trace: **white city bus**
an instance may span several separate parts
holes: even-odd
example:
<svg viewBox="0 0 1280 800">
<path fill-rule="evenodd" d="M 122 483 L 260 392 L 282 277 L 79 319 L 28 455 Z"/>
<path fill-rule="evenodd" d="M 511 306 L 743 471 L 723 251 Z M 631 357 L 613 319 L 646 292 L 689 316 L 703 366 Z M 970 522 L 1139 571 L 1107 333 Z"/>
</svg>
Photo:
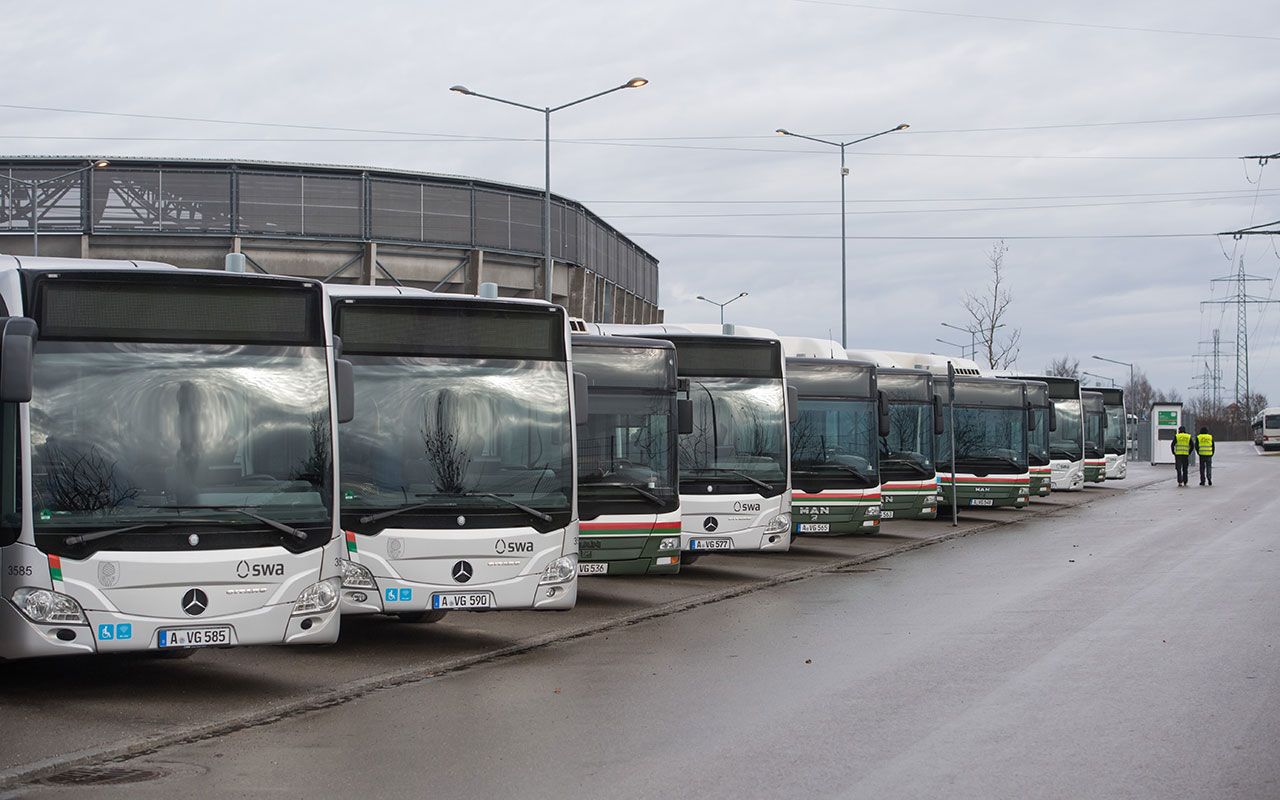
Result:
<svg viewBox="0 0 1280 800">
<path fill-rule="evenodd" d="M 671 574 L 680 571 L 681 525 L 678 485 L 678 434 L 692 432 L 691 401 L 680 396 L 675 347 L 665 340 L 574 334 L 571 339 L 575 373 L 586 376 L 589 412 L 586 427 L 579 432 L 577 452 L 580 523 L 579 575 Z"/>
<path fill-rule="evenodd" d="M 676 346 L 678 377 L 689 380 L 693 414 L 693 431 L 680 436 L 679 479 L 682 527 L 682 564 L 689 564 L 702 553 L 736 551 L 787 551 L 791 540 L 791 484 L 789 425 L 798 409 L 794 391 L 786 386 L 784 352 L 777 338 L 696 332 L 708 326 L 642 325 L 588 325 L 602 334 L 661 338 Z"/>
<path fill-rule="evenodd" d="M 327 309 L 319 282 L 283 277 L 186 270 L 160 264 L 0 256 L 0 313 L 16 316 L 3 326 L 3 445 L 0 449 L 0 581 L 0 659 L 129 651 L 189 652 L 193 647 L 334 642 L 338 636 L 341 537 L 338 525 L 333 430 L 351 414 L 350 365 L 336 359 Z M 28 394 L 12 384 L 27 382 Z"/>
<path fill-rule="evenodd" d="M 1026 374 L 1005 376 L 1046 383 L 1057 426 L 1050 431 L 1050 460 L 1052 479 L 1052 491 L 1077 491 L 1083 488 L 1085 480 L 1085 432 L 1079 379 L 1071 377 Z"/>
<path fill-rule="evenodd" d="M 576 602 L 578 523 L 576 503 L 575 390 L 570 363 L 568 319 L 563 308 L 540 301 L 501 300 L 394 287 L 329 286 L 334 328 L 354 369 L 359 418 L 343 428 L 340 441 L 342 523 L 347 535 L 341 609 L 348 614 L 385 613 L 409 622 L 434 622 L 450 610 L 569 610 Z"/>
<path fill-rule="evenodd" d="M 1109 388 L 1095 388 L 1103 397 L 1106 420 L 1104 447 L 1106 463 L 1105 476 L 1107 480 L 1119 480 L 1127 477 L 1127 454 L 1129 437 L 1128 416 L 1125 409 L 1124 392 L 1122 388 Z"/>
<path fill-rule="evenodd" d="M 1265 450 L 1280 449 L 1280 407 L 1271 407 L 1263 410 L 1254 416 L 1251 422 L 1251 427 L 1255 445 Z"/>
</svg>

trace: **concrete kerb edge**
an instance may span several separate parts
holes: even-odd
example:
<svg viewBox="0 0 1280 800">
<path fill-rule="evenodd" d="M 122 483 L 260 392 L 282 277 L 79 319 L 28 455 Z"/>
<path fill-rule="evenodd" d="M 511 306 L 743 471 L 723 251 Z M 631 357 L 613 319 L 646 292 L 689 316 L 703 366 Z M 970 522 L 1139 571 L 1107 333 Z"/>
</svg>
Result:
<svg viewBox="0 0 1280 800">
<path fill-rule="evenodd" d="M 800 568 L 749 583 L 721 589 L 620 615 L 591 625 L 539 635 L 479 654 L 454 658 L 426 669 L 412 668 L 354 681 L 277 705 L 206 724 L 181 728 L 89 749 L 0 771 L 0 791 L 33 782 L 73 768 L 132 759 L 167 747 L 199 741 L 274 722 L 294 716 L 350 702 L 377 691 L 428 680 L 469 667 L 684 611 L 827 573 L 835 572 L 943 542 L 984 532 L 1086 505 L 1113 495 L 1095 495 L 1067 505 L 1030 506 L 1009 519 L 984 522 L 847 559 Z M 1131 488 L 1142 489 L 1158 482 L 1154 480 Z"/>
</svg>

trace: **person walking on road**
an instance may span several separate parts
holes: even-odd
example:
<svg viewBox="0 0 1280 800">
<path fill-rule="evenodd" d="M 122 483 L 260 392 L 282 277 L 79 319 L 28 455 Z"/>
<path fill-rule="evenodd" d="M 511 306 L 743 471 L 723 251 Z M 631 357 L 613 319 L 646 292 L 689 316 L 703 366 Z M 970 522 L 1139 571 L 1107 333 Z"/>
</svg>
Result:
<svg viewBox="0 0 1280 800">
<path fill-rule="evenodd" d="M 1192 437 L 1186 430 L 1185 426 L 1179 426 L 1178 431 L 1171 443 L 1171 449 L 1175 459 L 1175 466 L 1178 485 L 1180 487 L 1188 485 L 1188 477 L 1189 457 L 1192 445 Z"/>
<path fill-rule="evenodd" d="M 1212 458 L 1214 451 L 1214 440 L 1207 427 L 1202 427 L 1196 439 L 1196 452 L 1199 457 L 1200 485 L 1204 486 L 1207 480 L 1209 486 L 1212 486 Z"/>
</svg>

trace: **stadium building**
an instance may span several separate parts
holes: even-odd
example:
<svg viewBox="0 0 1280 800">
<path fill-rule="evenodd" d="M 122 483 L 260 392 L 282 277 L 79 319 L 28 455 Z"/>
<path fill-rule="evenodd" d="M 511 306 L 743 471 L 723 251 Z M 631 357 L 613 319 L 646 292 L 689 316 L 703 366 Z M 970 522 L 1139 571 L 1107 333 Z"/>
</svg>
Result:
<svg viewBox="0 0 1280 800">
<path fill-rule="evenodd" d="M 476 293 L 481 282 L 497 283 L 500 296 L 546 297 L 542 190 L 469 178 L 392 170 L 227 160 L 114 158 L 101 167 L 92 158 L 0 157 L 0 253 L 45 256 L 153 260 L 190 268 L 223 269 L 227 253 L 244 254 L 248 270 L 315 278 L 334 283 L 398 284 L 445 292 Z M 553 195 L 551 212 L 552 298 L 574 315 L 595 322 L 644 323 L 660 321 L 657 259 L 578 203 Z"/>
</svg>

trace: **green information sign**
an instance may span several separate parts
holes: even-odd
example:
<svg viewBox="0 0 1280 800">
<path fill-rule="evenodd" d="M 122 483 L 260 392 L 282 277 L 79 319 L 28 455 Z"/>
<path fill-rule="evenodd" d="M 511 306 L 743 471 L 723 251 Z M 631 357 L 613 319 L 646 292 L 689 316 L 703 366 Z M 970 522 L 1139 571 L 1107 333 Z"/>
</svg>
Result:
<svg viewBox="0 0 1280 800">
<path fill-rule="evenodd" d="M 1157 414 L 1157 422 L 1158 426 L 1176 426 L 1178 423 L 1178 413 L 1175 411 L 1159 411 Z"/>
</svg>

